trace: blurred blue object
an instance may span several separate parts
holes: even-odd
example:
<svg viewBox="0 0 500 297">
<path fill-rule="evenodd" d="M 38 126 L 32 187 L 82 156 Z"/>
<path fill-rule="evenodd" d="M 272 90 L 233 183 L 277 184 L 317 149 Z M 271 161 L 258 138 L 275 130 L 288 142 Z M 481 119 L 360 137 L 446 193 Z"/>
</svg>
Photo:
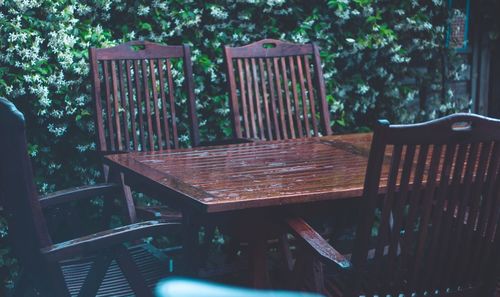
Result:
<svg viewBox="0 0 500 297">
<path fill-rule="evenodd" d="M 183 278 L 169 278 L 160 282 L 156 288 L 156 297 L 323 297 L 325 296 L 313 293 L 286 291 L 262 290 L 252 289 L 230 286 L 203 281 Z"/>
</svg>

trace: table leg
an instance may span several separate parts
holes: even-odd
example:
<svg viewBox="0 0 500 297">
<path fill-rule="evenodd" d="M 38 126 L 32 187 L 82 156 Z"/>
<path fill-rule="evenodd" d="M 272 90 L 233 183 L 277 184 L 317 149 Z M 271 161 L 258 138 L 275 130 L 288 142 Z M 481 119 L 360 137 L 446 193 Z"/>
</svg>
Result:
<svg viewBox="0 0 500 297">
<path fill-rule="evenodd" d="M 250 253 L 250 264 L 252 276 L 252 285 L 256 288 L 268 288 L 270 285 L 268 270 L 267 247 L 267 242 L 265 238 L 261 237 L 251 239 L 249 243 Z"/>
<path fill-rule="evenodd" d="M 199 223 L 194 220 L 194 216 L 191 212 L 183 211 L 182 226 L 182 238 L 183 248 L 182 261 L 181 265 L 182 265 L 181 273 L 187 276 L 191 276 L 196 277 L 198 273 L 199 263 L 199 250 L 198 246 L 199 240 Z"/>
</svg>

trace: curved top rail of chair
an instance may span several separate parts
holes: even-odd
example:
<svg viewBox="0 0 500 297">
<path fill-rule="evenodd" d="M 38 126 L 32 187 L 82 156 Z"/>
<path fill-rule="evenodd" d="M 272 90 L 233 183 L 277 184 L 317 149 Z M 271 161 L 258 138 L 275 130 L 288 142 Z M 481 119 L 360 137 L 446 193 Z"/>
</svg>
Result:
<svg viewBox="0 0 500 297">
<path fill-rule="evenodd" d="M 426 141 L 434 143 L 446 143 L 452 140 L 458 142 L 462 140 L 473 141 L 481 141 L 488 138 L 493 138 L 493 140 L 500 141 L 500 120 L 470 113 L 457 113 L 433 120 L 416 124 L 408 125 L 392 125 L 387 121 L 384 120 L 380 121 L 375 129 L 378 130 L 381 137 L 385 137 L 386 141 L 393 144 L 403 144 L 420 143 Z M 408 129 L 412 129 L 410 134 Z"/>
<path fill-rule="evenodd" d="M 133 59 L 144 59 L 167 58 L 181 58 L 184 54 L 184 49 L 188 45 L 166 45 L 154 43 L 153 42 L 136 40 L 137 41 L 132 41 L 112 47 L 104 48 L 91 48 L 91 52 L 95 52 L 96 59 L 101 60 Z"/>
<path fill-rule="evenodd" d="M 8 100 L 4 98 L 0 97 L 0 122 L 1 126 L 10 127 L 11 127 L 16 124 L 22 126 L 20 127 L 24 127 L 25 123 L 25 119 L 23 114 L 19 111 L 13 103 Z"/>
<path fill-rule="evenodd" d="M 316 46 L 314 43 L 306 44 L 297 44 L 274 39 L 263 39 L 241 47 L 233 47 L 225 46 L 226 54 L 230 49 L 231 53 L 231 58 L 260 58 L 277 57 L 301 55 L 309 55 L 313 53 Z"/>
</svg>

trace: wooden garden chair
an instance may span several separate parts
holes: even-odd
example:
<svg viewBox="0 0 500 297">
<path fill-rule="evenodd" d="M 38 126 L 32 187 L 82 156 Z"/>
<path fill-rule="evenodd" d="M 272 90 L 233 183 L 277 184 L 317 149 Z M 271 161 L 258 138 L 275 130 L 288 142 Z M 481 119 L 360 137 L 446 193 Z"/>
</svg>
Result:
<svg viewBox="0 0 500 297">
<path fill-rule="evenodd" d="M 325 86 L 319 51 L 318 47 L 313 43 L 307 44 L 297 44 L 271 39 L 264 39 L 241 47 L 224 46 L 225 61 L 229 94 L 229 102 L 234 139 L 275 140 L 331 135 L 330 113 L 325 93 Z M 288 240 L 282 235 L 279 246 L 285 249 L 284 253 L 287 269 L 291 268 L 290 254 L 286 251 L 288 247 Z"/>
<path fill-rule="evenodd" d="M 295 266 L 297 272 L 310 271 L 309 288 L 334 296 L 493 296 L 496 276 L 495 270 L 500 254 L 498 225 L 500 221 L 500 121 L 471 114 L 456 114 L 425 123 L 412 125 L 391 125 L 383 120 L 375 129 L 366 174 L 361 213 L 354 246 L 348 253 L 353 257 L 342 254 L 322 238 L 300 218 L 290 218 L 287 222 L 293 232 L 303 243 L 303 251 Z"/>
<path fill-rule="evenodd" d="M 57 207 L 76 201 L 100 196 L 110 200 L 122 192 L 121 186 L 109 184 L 82 187 L 58 192 L 42 197 L 38 197 L 33 178 L 31 165 L 28 155 L 25 134 L 25 122 L 23 116 L 12 103 L 0 97 L 0 136 L 3 141 L 0 147 L 0 200 L 4 208 L 9 228 L 9 237 L 13 253 L 17 256 L 22 270 L 22 277 L 17 285 L 16 296 L 24 296 L 28 289 L 33 287 L 44 296 L 152 296 L 152 289 L 158 280 L 168 274 L 168 258 L 149 245 L 137 243 L 140 238 L 166 234 L 175 223 L 169 223 L 162 221 L 149 221 L 124 226 L 58 243 L 52 241 L 43 211 L 53 207 Z"/>
<path fill-rule="evenodd" d="M 229 94 L 232 125 L 235 138 L 245 138 L 267 140 L 283 139 L 330 135 L 331 131 L 329 111 L 325 93 L 325 85 L 318 48 L 314 43 L 308 44 L 295 44 L 272 39 L 265 39 L 240 47 L 231 47 L 225 46 L 224 50 Z"/>
<path fill-rule="evenodd" d="M 200 143 L 196 110 L 190 49 L 188 45 L 162 45 L 144 41 L 133 41 L 108 48 L 89 48 L 89 54 L 93 91 L 98 150 L 101 155 L 121 152 L 140 151 L 159 151 L 173 149 L 183 146 L 198 146 Z M 157 217 L 176 220 L 180 219 L 181 214 L 164 207 L 139 207 L 129 211 L 132 222 L 136 220 L 136 209 L 140 217 L 148 219 Z M 134 205 L 129 188 L 123 185 L 126 190 L 126 198 L 129 205 Z M 104 175 L 108 180 L 108 169 L 104 165 Z M 184 137 L 188 138 L 187 143 L 180 140 Z"/>
</svg>

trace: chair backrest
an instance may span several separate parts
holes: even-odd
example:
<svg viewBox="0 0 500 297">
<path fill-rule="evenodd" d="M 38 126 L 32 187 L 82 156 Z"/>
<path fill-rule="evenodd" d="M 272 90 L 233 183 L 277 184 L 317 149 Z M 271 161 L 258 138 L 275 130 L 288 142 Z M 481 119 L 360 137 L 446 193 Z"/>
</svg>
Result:
<svg viewBox="0 0 500 297">
<path fill-rule="evenodd" d="M 40 248 L 50 245 L 51 241 L 43 215 L 33 178 L 31 164 L 28 156 L 25 132 L 25 123 L 23 115 L 16 108 L 13 104 L 4 98 L 0 98 L 0 136 L 2 143 L 0 147 L 0 202 L 4 208 L 9 227 L 9 236 L 14 252 L 19 258 L 22 264 L 26 266 L 33 266 L 40 260 L 39 253 Z"/>
<path fill-rule="evenodd" d="M 372 282 L 364 283 L 365 295 L 394 296 L 410 296 L 414 292 L 421 297 L 425 291 L 430 296 L 482 296 L 485 284 L 494 280 L 493 265 L 499 255 L 498 242 L 498 230 L 500 211 L 500 121 L 471 114 L 456 114 L 440 119 L 416 125 L 393 125 L 383 122 L 375 129 L 366 175 L 364 193 L 364 210 L 357 234 L 356 248 L 353 255 L 353 263 L 359 275 L 370 275 Z"/>
<path fill-rule="evenodd" d="M 194 146 L 199 145 L 198 123 L 197 121 L 190 50 L 189 45 L 175 46 L 166 46 L 144 41 L 133 41 L 113 47 L 97 49 L 89 48 L 89 54 L 95 106 L 95 119 L 98 138 L 98 147 L 100 152 L 104 153 L 120 151 L 150 151 L 177 148 L 181 145 L 179 139 L 185 135 L 191 136 L 189 145 Z"/>
<path fill-rule="evenodd" d="M 325 96 L 325 86 L 318 47 L 314 43 L 308 44 L 296 44 L 270 39 L 264 39 L 242 47 L 225 47 L 225 56 L 232 122 L 234 137 L 257 138 L 267 140 L 297 138 L 331 134 L 329 111 Z"/>
</svg>

